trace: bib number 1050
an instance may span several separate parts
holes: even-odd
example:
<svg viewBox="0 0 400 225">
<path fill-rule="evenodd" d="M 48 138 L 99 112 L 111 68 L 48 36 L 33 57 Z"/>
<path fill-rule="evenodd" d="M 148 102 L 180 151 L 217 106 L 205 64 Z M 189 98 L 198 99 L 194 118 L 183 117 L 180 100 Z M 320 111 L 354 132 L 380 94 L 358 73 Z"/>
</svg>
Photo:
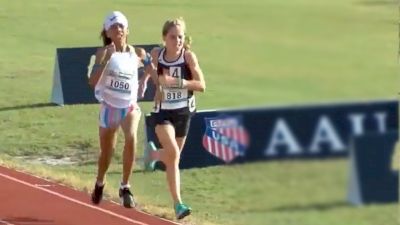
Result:
<svg viewBox="0 0 400 225">
<path fill-rule="evenodd" d="M 129 87 L 129 83 L 122 81 L 115 80 L 111 79 L 110 84 L 111 87 L 124 90 L 129 90 L 130 86 Z"/>
</svg>

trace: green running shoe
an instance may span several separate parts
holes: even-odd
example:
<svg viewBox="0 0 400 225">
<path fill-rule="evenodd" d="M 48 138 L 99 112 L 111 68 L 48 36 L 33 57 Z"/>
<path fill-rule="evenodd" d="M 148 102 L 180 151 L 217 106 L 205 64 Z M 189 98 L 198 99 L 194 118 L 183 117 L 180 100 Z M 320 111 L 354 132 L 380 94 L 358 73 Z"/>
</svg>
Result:
<svg viewBox="0 0 400 225">
<path fill-rule="evenodd" d="M 178 220 L 182 219 L 187 216 L 191 214 L 192 209 L 188 206 L 182 203 L 177 203 L 175 206 L 175 211 L 176 217 Z"/>
<path fill-rule="evenodd" d="M 144 150 L 144 167 L 145 171 L 153 171 L 155 170 L 156 162 L 158 161 L 154 160 L 154 153 L 158 150 L 154 143 L 155 142 L 149 141 L 146 146 Z"/>
</svg>

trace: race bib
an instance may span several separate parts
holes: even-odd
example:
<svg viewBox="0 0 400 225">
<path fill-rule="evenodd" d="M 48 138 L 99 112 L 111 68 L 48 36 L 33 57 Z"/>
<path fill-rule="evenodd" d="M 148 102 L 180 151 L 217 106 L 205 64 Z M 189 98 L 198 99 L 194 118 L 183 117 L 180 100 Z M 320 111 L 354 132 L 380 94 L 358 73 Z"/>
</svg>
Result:
<svg viewBox="0 0 400 225">
<path fill-rule="evenodd" d="M 185 107 L 188 107 L 188 91 L 187 89 L 179 88 L 163 88 L 163 100 L 161 106 L 162 109 L 177 109 Z M 180 79 L 182 78 L 182 67 L 175 66 L 171 66 L 170 68 L 169 66 L 169 73 L 168 75 L 175 78 Z"/>
<path fill-rule="evenodd" d="M 164 98 L 164 102 L 172 103 L 179 102 L 183 100 L 186 100 L 188 96 L 188 92 L 187 89 L 180 89 L 168 88 L 164 88 L 163 91 Z"/>
<path fill-rule="evenodd" d="M 128 76 L 132 76 L 133 75 L 125 74 L 126 75 L 122 74 L 115 75 L 117 74 L 112 74 L 107 76 L 106 82 L 105 86 L 109 89 L 115 91 L 125 93 L 131 93 L 131 89 L 132 89 L 130 82 L 129 82 L 131 78 Z"/>
<path fill-rule="evenodd" d="M 181 69 L 182 69 L 181 67 L 171 66 L 169 69 L 169 75 L 175 78 L 182 78 L 182 73 Z"/>
</svg>

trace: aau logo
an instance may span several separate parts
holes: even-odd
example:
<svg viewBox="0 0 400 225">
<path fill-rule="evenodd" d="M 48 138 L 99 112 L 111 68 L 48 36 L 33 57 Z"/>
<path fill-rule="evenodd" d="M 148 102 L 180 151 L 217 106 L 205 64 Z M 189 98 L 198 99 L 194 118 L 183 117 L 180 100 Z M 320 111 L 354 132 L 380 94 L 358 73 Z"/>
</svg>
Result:
<svg viewBox="0 0 400 225">
<path fill-rule="evenodd" d="M 242 118 L 239 116 L 219 116 L 217 117 L 209 118 L 205 118 L 206 128 L 205 132 L 203 136 L 203 147 L 211 154 L 227 163 L 228 163 L 235 159 L 236 157 L 245 155 L 245 152 L 249 145 L 249 136 L 242 123 Z"/>
</svg>

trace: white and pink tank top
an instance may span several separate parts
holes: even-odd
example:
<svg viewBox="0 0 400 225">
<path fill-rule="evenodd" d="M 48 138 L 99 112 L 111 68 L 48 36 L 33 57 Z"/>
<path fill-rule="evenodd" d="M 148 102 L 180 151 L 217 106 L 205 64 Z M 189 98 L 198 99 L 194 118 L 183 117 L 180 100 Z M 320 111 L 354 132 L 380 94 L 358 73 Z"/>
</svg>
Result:
<svg viewBox="0 0 400 225">
<path fill-rule="evenodd" d="M 119 108 L 125 108 L 137 103 L 138 83 L 138 68 L 139 60 L 135 52 L 131 51 L 132 52 L 117 52 L 113 53 L 104 71 L 102 76 L 98 82 L 95 88 L 95 96 L 100 102 L 104 102 L 114 107 Z"/>
</svg>

